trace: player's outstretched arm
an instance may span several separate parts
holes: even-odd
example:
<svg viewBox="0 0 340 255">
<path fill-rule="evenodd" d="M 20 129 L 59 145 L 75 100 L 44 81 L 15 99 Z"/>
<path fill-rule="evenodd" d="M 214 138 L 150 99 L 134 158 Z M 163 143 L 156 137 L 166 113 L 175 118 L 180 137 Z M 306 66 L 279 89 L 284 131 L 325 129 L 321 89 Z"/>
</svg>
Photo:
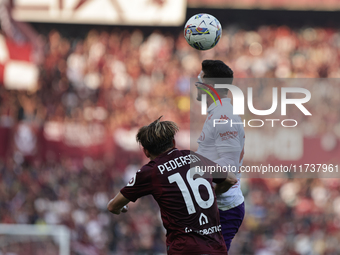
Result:
<svg viewBox="0 0 340 255">
<path fill-rule="evenodd" d="M 226 178 L 223 182 L 219 183 L 218 182 L 215 186 L 215 194 L 218 195 L 222 194 L 226 192 L 234 185 L 238 182 L 238 181 L 234 173 L 230 172 L 228 172 L 228 174 Z"/>
<path fill-rule="evenodd" d="M 127 204 L 131 201 L 126 198 L 119 192 L 114 198 L 110 200 L 107 206 L 107 208 L 111 213 L 119 215 L 122 212 L 127 212 L 128 206 L 127 208 Z"/>
</svg>

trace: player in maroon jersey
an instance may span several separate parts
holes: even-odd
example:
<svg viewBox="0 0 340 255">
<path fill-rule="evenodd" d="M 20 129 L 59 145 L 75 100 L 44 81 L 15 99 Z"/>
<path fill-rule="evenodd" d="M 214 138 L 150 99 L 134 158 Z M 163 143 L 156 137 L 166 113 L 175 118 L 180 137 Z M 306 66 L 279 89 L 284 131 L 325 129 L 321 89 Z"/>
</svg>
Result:
<svg viewBox="0 0 340 255">
<path fill-rule="evenodd" d="M 149 125 L 141 128 L 136 137 L 138 142 L 142 145 L 145 154 L 151 161 L 141 168 L 124 188 L 108 203 L 108 210 L 116 215 L 127 211 L 127 204 L 131 201 L 135 202 L 138 198 L 151 194 L 159 205 L 163 224 L 167 231 L 166 245 L 168 254 L 185 255 L 194 254 L 203 255 L 228 254 L 221 232 L 221 228 L 214 190 L 220 194 L 226 191 L 238 181 L 233 173 L 226 173 L 223 179 L 212 179 L 211 173 L 197 171 L 196 167 L 205 166 L 215 166 L 217 164 L 189 150 L 179 150 L 175 148 L 174 136 L 178 129 L 177 125 L 170 121 L 159 121 L 160 118 Z M 212 181 L 218 184 L 213 188 Z"/>
</svg>

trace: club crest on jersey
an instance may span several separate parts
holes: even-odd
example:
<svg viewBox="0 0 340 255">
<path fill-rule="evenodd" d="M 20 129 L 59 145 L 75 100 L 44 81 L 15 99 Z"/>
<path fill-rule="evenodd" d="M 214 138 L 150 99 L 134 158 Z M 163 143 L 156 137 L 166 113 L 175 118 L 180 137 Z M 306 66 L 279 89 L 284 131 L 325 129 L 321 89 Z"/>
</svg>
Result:
<svg viewBox="0 0 340 255">
<path fill-rule="evenodd" d="M 136 173 L 130 180 L 127 185 L 128 186 L 133 186 L 135 183 L 136 177 Z"/>
</svg>

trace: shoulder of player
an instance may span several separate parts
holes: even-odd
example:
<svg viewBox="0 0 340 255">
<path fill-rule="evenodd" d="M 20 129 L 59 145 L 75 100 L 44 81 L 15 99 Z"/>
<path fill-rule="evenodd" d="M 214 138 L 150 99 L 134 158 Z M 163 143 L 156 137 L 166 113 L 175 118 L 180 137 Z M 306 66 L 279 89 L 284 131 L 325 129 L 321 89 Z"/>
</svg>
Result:
<svg viewBox="0 0 340 255">
<path fill-rule="evenodd" d="M 146 174 L 151 173 L 154 168 L 156 164 L 155 161 L 149 161 L 149 162 L 141 167 L 137 172 L 137 174 Z"/>
<path fill-rule="evenodd" d="M 152 174 L 158 173 L 158 166 L 169 160 L 170 159 L 165 160 L 161 158 L 157 158 L 157 159 L 149 161 L 149 162 L 140 168 L 137 172 L 137 174 L 149 175 L 152 176 Z"/>
</svg>

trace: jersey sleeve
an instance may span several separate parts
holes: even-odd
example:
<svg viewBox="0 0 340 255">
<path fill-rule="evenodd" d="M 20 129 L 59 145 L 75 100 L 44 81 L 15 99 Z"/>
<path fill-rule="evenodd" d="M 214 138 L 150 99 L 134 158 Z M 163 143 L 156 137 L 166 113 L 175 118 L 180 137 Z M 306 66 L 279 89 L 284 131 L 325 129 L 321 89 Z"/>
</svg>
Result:
<svg viewBox="0 0 340 255">
<path fill-rule="evenodd" d="M 216 124 L 213 130 L 215 145 L 218 153 L 221 154 L 230 152 L 241 151 L 239 137 L 237 125 L 240 125 L 238 124 L 233 124 L 233 126 L 231 126 L 230 121 L 226 124 Z"/>
<path fill-rule="evenodd" d="M 121 194 L 130 201 L 135 202 L 138 198 L 151 194 L 153 189 L 152 180 L 152 169 L 149 167 L 144 166 L 139 170 L 136 173 L 125 187 L 120 190 Z"/>
</svg>

